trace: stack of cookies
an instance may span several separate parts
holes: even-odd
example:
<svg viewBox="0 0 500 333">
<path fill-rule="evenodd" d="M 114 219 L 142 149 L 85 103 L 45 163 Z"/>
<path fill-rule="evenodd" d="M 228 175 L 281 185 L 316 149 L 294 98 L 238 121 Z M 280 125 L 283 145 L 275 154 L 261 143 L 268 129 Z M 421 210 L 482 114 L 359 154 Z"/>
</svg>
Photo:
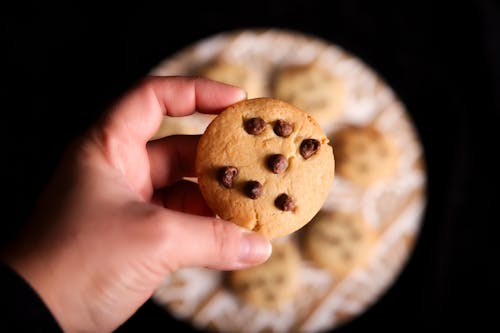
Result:
<svg viewBox="0 0 500 333">
<path fill-rule="evenodd" d="M 246 30 L 223 33 L 198 42 L 165 60 L 151 72 L 155 75 L 196 75 L 239 86 L 246 90 L 249 99 L 230 107 L 219 116 L 197 114 L 181 118 L 166 118 L 153 139 L 173 134 L 203 134 L 198 150 L 197 165 L 198 182 L 207 202 L 217 215 L 263 235 L 272 240 L 273 254 L 267 262 L 254 268 L 228 272 L 220 272 L 199 268 L 182 270 L 168 276 L 152 298 L 179 319 L 191 322 L 195 327 L 220 332 L 318 332 L 334 328 L 363 312 L 395 279 L 411 252 L 425 205 L 425 173 L 420 143 L 404 107 L 389 87 L 369 68 L 354 56 L 323 40 L 296 32 L 271 29 L 267 30 Z"/>
</svg>

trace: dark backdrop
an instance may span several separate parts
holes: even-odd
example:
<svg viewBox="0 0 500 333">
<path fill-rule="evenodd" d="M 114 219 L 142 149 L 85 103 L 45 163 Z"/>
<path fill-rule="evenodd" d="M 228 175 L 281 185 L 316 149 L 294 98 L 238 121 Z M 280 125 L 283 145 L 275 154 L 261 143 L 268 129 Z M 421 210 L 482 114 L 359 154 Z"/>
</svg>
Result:
<svg viewBox="0 0 500 333">
<path fill-rule="evenodd" d="M 428 204 L 420 237 L 412 256 L 394 285 L 363 315 L 341 328 L 339 332 L 394 330 L 403 331 L 453 327 L 477 328 L 494 314 L 484 301 L 498 288 L 494 284 L 498 276 L 493 274 L 497 254 L 491 250 L 491 222 L 500 221 L 492 206 L 498 184 L 495 161 L 500 103 L 500 5 L 493 1 L 457 1 L 451 6 L 442 2 L 404 1 L 383 4 L 379 1 L 288 1 L 272 0 L 224 3 L 180 1 L 177 8 L 168 0 L 161 6 L 141 2 L 134 5 L 99 6 L 34 4 L 0 9 L 1 123 L 2 195 L 1 243 L 8 241 L 26 219 L 41 189 L 46 182 L 67 143 L 96 119 L 110 103 L 161 60 L 197 40 L 225 30 L 258 27 L 282 27 L 313 34 L 336 44 L 359 57 L 383 77 L 406 105 L 420 135 L 426 155 L 428 172 Z M 149 301 L 118 332 L 191 331 L 189 325 L 176 322 Z"/>
</svg>

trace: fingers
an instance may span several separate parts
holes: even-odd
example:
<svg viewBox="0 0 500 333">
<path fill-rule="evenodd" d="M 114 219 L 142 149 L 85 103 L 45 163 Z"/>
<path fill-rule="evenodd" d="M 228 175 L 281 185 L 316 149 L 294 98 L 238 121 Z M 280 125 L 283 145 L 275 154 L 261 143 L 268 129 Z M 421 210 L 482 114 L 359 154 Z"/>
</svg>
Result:
<svg viewBox="0 0 500 333">
<path fill-rule="evenodd" d="M 104 132 L 114 136 L 118 140 L 124 140 L 124 142 L 144 144 L 153 136 L 160 125 L 164 115 L 177 116 L 185 116 L 197 111 L 208 113 L 214 113 L 246 97 L 245 91 L 237 87 L 201 78 L 179 77 L 150 77 L 139 84 L 139 86 L 131 91 L 112 108 L 103 122 Z"/>
<path fill-rule="evenodd" d="M 194 136 L 181 135 L 177 136 L 172 136 L 149 142 L 147 146 L 148 156 L 149 154 L 151 181 L 154 189 L 165 187 L 184 177 L 194 176 L 195 172 L 194 163 L 195 165 L 196 150 L 199 139 L 199 136 Z"/>
<path fill-rule="evenodd" d="M 156 191 L 153 197 L 153 201 L 159 205 L 176 211 L 202 216 L 209 216 L 213 217 L 215 215 L 207 205 L 199 190 L 198 184 L 186 180 L 182 180 L 166 188 Z"/>
<path fill-rule="evenodd" d="M 145 199 L 149 199 L 153 189 L 149 172 L 149 158 L 145 147 L 150 138 L 154 135 L 161 124 L 164 115 L 181 116 L 190 114 L 196 110 L 211 113 L 219 111 L 245 97 L 245 92 L 239 88 L 202 78 L 176 77 L 150 77 L 129 92 L 106 113 L 99 123 L 90 130 L 84 145 L 93 148 L 86 151 L 96 151 L 108 163 L 125 176 L 131 188 L 135 190 Z M 182 157 L 172 156 L 173 160 L 164 162 L 170 166 L 176 161 L 183 161 Z M 162 181 L 161 171 L 166 169 L 160 169 L 158 180 Z"/>
<path fill-rule="evenodd" d="M 214 218 L 196 216 L 173 211 L 165 210 L 163 221 L 159 221 L 157 225 L 159 229 L 160 241 L 162 245 L 158 254 L 161 262 L 161 266 L 165 267 L 169 272 L 182 267 L 199 266 L 222 270 L 237 269 L 251 266 L 262 263 L 269 258 L 272 250 L 270 242 L 263 237 L 256 233 L 250 232 L 230 222 Z"/>
</svg>

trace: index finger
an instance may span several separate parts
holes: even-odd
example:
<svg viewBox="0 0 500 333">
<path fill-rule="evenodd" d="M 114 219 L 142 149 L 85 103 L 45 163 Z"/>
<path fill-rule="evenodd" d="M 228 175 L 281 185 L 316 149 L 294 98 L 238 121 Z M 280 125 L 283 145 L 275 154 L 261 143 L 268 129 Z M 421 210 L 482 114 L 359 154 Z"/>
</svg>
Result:
<svg viewBox="0 0 500 333">
<path fill-rule="evenodd" d="M 113 136 L 115 140 L 131 144 L 138 143 L 143 145 L 154 135 L 161 124 L 163 116 L 185 116 L 197 111 L 205 113 L 215 113 L 234 103 L 246 98 L 245 91 L 237 87 L 199 77 L 171 77 L 148 77 L 139 84 L 137 88 L 133 89 L 115 105 L 105 117 L 102 125 L 105 132 Z"/>
</svg>

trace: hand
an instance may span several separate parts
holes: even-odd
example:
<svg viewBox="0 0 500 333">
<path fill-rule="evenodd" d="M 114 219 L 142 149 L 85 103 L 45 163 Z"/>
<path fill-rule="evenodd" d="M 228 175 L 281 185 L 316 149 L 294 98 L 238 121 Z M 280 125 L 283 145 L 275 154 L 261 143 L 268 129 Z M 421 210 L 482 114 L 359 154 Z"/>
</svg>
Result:
<svg viewBox="0 0 500 333">
<path fill-rule="evenodd" d="M 160 125 L 163 115 L 184 116 L 196 111 L 215 113 L 233 103 L 245 98 L 244 92 L 238 88 L 203 79 L 176 77 L 157 77 L 147 79 L 121 99 L 98 123 L 68 149 L 52 181 L 43 195 L 30 222 L 4 256 L 4 260 L 23 277 L 39 294 L 64 330 L 68 332 L 106 332 L 114 330 L 132 315 L 152 294 L 154 290 L 169 273 L 186 266 L 204 266 L 217 269 L 237 269 L 261 263 L 269 257 L 271 249 L 268 241 L 231 223 L 215 218 L 205 203 L 195 183 L 184 181 L 181 177 L 194 175 L 194 160 L 198 136 L 175 136 L 148 142 Z"/>
</svg>

